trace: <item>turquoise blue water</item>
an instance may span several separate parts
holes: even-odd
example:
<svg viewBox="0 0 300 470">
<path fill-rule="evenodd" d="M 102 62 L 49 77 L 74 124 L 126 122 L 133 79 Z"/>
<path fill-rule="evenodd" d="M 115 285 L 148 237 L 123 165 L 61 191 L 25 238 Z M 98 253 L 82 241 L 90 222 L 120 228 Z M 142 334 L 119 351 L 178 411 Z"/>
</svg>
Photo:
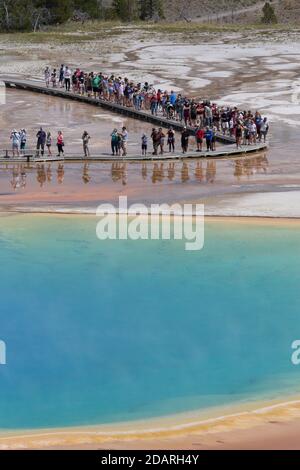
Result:
<svg viewBox="0 0 300 470">
<path fill-rule="evenodd" d="M 0 217 L 0 338 L 7 344 L 7 366 L 0 366 L 0 428 L 5 429 L 95 424 L 132 420 L 268 397 L 300 391 L 300 368 L 291 364 L 291 342 L 300 337 L 300 228 L 296 226 L 264 225 L 215 222 L 206 222 L 205 247 L 201 252 L 186 252 L 181 241 L 99 241 L 95 235 L 96 221 L 93 217 L 9 215 Z"/>
</svg>

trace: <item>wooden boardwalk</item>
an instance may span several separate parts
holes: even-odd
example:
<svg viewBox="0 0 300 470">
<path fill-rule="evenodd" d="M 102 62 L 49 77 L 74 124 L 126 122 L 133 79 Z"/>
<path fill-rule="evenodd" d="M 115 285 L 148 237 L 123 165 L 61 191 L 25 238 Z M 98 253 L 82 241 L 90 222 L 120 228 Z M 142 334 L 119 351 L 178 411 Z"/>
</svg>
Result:
<svg viewBox="0 0 300 470">
<path fill-rule="evenodd" d="M 135 119 L 151 123 L 157 126 L 168 128 L 172 126 L 176 131 L 181 132 L 183 128 L 183 124 L 163 117 L 153 115 L 149 112 L 145 111 L 140 111 L 103 100 L 93 98 L 79 95 L 72 92 L 67 92 L 63 89 L 59 88 L 48 88 L 42 84 L 27 80 L 10 79 L 6 78 L 3 81 L 7 88 L 14 88 L 32 92 L 45 94 L 66 99 L 73 100 L 95 106 L 101 107 L 105 110 L 126 116 Z M 116 157 L 106 154 L 101 154 L 93 156 L 89 159 L 95 161 L 140 160 L 157 160 L 208 157 L 221 158 L 227 158 L 265 150 L 268 148 L 267 144 L 260 143 L 250 146 L 244 146 L 237 150 L 234 138 L 217 133 L 217 141 L 223 143 L 223 146 L 218 148 L 216 152 L 190 152 L 184 155 L 178 153 L 170 155 L 166 154 L 163 156 L 154 156 L 150 155 L 145 158 L 139 155 L 129 155 L 124 158 Z M 64 160 L 83 160 L 85 157 L 67 155 Z M 7 160 L 12 161 L 12 158 L 6 159 L 0 156 L 0 161 Z M 189 127 L 190 134 L 193 134 L 193 128 Z M 42 160 L 54 161 L 56 158 L 46 159 Z M 34 159 L 33 155 L 28 159 Z"/>
<path fill-rule="evenodd" d="M 240 149 L 220 149 L 214 152 L 189 152 L 185 154 L 179 153 L 166 153 L 162 155 L 153 156 L 151 153 L 146 156 L 136 155 L 129 155 L 125 157 L 119 156 L 114 156 L 107 154 L 92 155 L 87 158 L 83 156 L 71 154 L 67 155 L 63 158 L 46 156 L 43 158 L 36 158 L 32 155 L 30 159 L 28 156 L 15 157 L 11 156 L 8 158 L 0 157 L 0 163 L 28 163 L 33 162 L 37 163 L 54 162 L 80 162 L 84 161 L 89 162 L 112 162 L 125 161 L 132 162 L 139 161 L 143 162 L 152 161 L 166 161 L 192 159 L 197 159 L 201 158 L 206 159 L 225 159 L 240 158 L 247 155 L 249 156 L 258 153 L 267 148 L 266 144 L 263 148 L 261 145 L 257 146 L 253 145 L 250 148 L 245 146 Z"/>
</svg>

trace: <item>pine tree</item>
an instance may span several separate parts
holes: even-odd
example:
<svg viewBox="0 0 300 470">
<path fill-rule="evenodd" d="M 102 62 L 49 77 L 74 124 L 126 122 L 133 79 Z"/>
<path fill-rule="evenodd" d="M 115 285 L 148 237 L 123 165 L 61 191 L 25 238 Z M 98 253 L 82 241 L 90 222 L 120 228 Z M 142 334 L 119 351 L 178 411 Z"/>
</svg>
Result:
<svg viewBox="0 0 300 470">
<path fill-rule="evenodd" d="M 73 6 L 75 11 L 77 10 L 87 14 L 91 19 L 95 19 L 101 17 L 102 11 L 101 3 L 97 0 L 73 0 Z"/>
<path fill-rule="evenodd" d="M 274 8 L 270 3 L 271 2 L 266 2 L 264 6 L 262 11 L 263 11 L 262 23 L 269 24 L 274 24 L 278 22 L 277 16 L 276 16 Z"/>
<path fill-rule="evenodd" d="M 62 23 L 66 21 L 72 17 L 73 9 L 73 0 L 46 0 L 45 3 L 45 7 L 51 11 L 52 17 L 54 22 L 58 23 Z"/>
<path fill-rule="evenodd" d="M 134 20 L 137 16 L 137 4 L 136 0 L 113 0 L 113 6 L 112 4 L 113 11 L 116 16 L 123 21 L 130 21 Z"/>
<path fill-rule="evenodd" d="M 162 0 L 139 0 L 139 15 L 141 20 L 144 20 L 156 18 L 163 18 L 164 16 L 162 4 Z"/>
</svg>

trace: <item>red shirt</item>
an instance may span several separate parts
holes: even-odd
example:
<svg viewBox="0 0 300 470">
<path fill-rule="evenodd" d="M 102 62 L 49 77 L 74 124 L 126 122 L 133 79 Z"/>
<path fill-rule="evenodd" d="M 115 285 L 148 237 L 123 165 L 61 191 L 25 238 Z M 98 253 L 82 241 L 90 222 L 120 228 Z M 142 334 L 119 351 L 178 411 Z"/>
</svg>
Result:
<svg viewBox="0 0 300 470">
<path fill-rule="evenodd" d="M 204 137 L 204 133 L 203 129 L 199 129 L 196 133 L 196 137 L 199 139 L 203 139 Z"/>
</svg>

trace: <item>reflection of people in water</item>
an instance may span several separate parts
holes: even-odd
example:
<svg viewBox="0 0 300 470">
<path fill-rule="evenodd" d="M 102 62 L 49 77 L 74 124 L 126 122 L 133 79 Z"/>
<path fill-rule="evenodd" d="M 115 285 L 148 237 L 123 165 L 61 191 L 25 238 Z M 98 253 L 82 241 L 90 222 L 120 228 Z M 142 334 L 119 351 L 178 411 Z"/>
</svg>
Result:
<svg viewBox="0 0 300 470">
<path fill-rule="evenodd" d="M 183 183 L 187 182 L 190 178 L 189 177 L 189 168 L 187 163 L 185 162 L 183 162 L 183 165 L 181 171 L 181 179 Z"/>
<path fill-rule="evenodd" d="M 21 188 L 25 188 L 27 183 L 27 177 L 26 172 L 22 164 L 21 166 L 20 172 L 21 180 Z"/>
<path fill-rule="evenodd" d="M 235 160 L 234 167 L 234 176 L 239 180 L 244 176 L 249 178 L 257 173 L 262 174 L 260 173 L 266 174 L 269 163 L 265 152 L 255 157 L 250 158 L 246 158 Z"/>
<path fill-rule="evenodd" d="M 52 180 L 52 171 L 51 164 L 49 164 L 47 168 L 46 174 L 47 178 L 47 182 L 50 183 Z"/>
<path fill-rule="evenodd" d="M 148 164 L 144 163 L 142 165 L 142 176 L 143 180 L 146 180 L 147 178 L 147 165 Z"/>
<path fill-rule="evenodd" d="M 195 177 L 197 181 L 202 182 L 203 180 L 203 173 L 202 162 L 200 162 L 198 161 L 195 168 Z"/>
<path fill-rule="evenodd" d="M 23 165 L 16 165 L 18 166 L 13 166 L 12 172 L 12 176 L 11 185 L 12 186 L 14 190 L 21 189 L 25 188 L 27 182 L 26 177 L 26 173 L 24 168 Z"/>
<path fill-rule="evenodd" d="M 243 174 L 243 161 L 240 159 L 239 159 L 235 161 L 234 172 L 234 176 L 239 180 L 240 180 Z"/>
<path fill-rule="evenodd" d="M 215 181 L 216 173 L 216 163 L 214 160 L 210 160 L 207 162 L 206 175 L 206 182 L 211 183 L 212 183 Z"/>
<path fill-rule="evenodd" d="M 175 175 L 175 164 L 174 162 L 170 162 L 168 168 L 168 177 L 169 181 L 172 181 L 174 179 Z"/>
<path fill-rule="evenodd" d="M 36 166 L 37 172 L 37 180 L 40 185 L 41 189 L 42 188 L 47 179 L 45 168 L 44 164 L 37 164 L 37 168 Z"/>
<path fill-rule="evenodd" d="M 162 162 L 160 165 L 158 163 L 154 163 L 152 177 L 152 181 L 155 185 L 156 182 L 162 182 L 164 177 L 164 166 Z"/>
<path fill-rule="evenodd" d="M 89 164 L 85 163 L 83 167 L 83 172 L 82 179 L 85 184 L 88 184 L 91 180 L 91 176 L 89 174 Z"/>
<path fill-rule="evenodd" d="M 116 162 L 114 163 L 112 163 L 111 172 L 112 180 L 113 182 L 117 182 L 121 180 L 123 185 L 126 185 L 127 183 L 127 168 L 126 163 Z"/>
<path fill-rule="evenodd" d="M 57 174 L 57 182 L 60 184 L 62 184 L 64 180 L 64 176 L 65 172 L 64 170 L 64 166 L 61 162 L 59 165 L 58 163 Z"/>
</svg>

